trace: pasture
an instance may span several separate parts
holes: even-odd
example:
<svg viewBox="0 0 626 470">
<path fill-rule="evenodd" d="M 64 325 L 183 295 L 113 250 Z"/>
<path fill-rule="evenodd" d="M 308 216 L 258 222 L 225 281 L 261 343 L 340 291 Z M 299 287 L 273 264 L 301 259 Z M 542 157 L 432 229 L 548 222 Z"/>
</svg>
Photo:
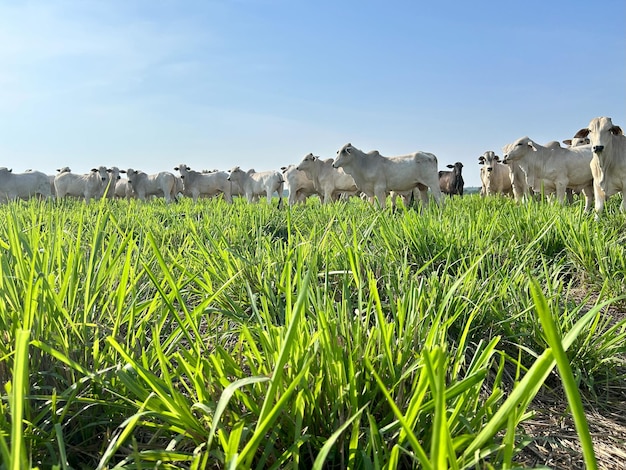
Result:
<svg viewBox="0 0 626 470">
<path fill-rule="evenodd" d="M 570 206 L 532 202 L 521 205 L 505 198 L 472 196 L 446 198 L 446 206 L 380 211 L 357 199 L 325 205 L 313 198 L 303 206 L 279 209 L 264 202 L 250 204 L 238 197 L 231 206 L 220 199 L 166 205 L 163 201 L 29 201 L 0 205 L 0 468 L 319 468 L 509 468 L 550 463 L 524 425 L 539 420 L 547 398 L 571 417 L 576 444 L 570 468 L 609 467 L 624 460 L 626 444 L 618 437 L 590 432 L 584 413 L 611 416 L 624 427 L 626 335 L 626 220 L 613 197 L 600 220 L 582 212 L 582 200 Z"/>
</svg>

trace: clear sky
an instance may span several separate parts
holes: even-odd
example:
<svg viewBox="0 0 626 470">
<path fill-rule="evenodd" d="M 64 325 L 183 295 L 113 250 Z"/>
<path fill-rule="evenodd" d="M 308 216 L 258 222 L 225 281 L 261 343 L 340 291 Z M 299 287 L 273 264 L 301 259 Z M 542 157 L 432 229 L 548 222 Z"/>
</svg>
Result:
<svg viewBox="0 0 626 470">
<path fill-rule="evenodd" d="M 0 164 L 19 172 L 29 168 L 52 174 L 63 165 L 80 174 L 98 165 L 129 167 L 153 173 L 185 163 L 196 169 L 229 169 L 236 165 L 265 171 L 300 161 L 308 152 L 328 159 L 347 141 L 364 151 L 377 150 L 387 157 L 422 150 L 437 154 L 440 169 L 456 161 L 463 161 L 466 186 L 480 186 L 478 156 L 490 149 L 501 155 L 502 146 L 526 135 L 541 143 L 569 138 L 596 116 L 609 116 L 626 131 L 626 4 L 624 0 L 581 1 L 549 0 L 501 1 L 233 0 L 0 0 Z"/>
</svg>

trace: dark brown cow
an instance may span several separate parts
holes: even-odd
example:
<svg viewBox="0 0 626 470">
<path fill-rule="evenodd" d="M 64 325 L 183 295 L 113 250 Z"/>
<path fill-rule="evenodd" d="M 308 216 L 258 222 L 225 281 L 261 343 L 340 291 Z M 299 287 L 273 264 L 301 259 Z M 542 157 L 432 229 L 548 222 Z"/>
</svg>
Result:
<svg viewBox="0 0 626 470">
<path fill-rule="evenodd" d="M 463 165 L 461 162 L 457 162 L 453 165 L 450 164 L 446 166 L 452 170 L 450 171 L 438 171 L 439 180 L 440 191 L 451 196 L 456 195 L 463 196 L 464 181 L 462 177 L 462 171 Z"/>
</svg>

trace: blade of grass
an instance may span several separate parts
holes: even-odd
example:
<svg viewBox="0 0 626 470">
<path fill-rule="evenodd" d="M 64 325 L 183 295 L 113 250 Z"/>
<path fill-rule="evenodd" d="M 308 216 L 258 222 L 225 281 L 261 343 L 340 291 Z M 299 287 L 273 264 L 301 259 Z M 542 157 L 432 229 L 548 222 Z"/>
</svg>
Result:
<svg viewBox="0 0 626 470">
<path fill-rule="evenodd" d="M 593 445 L 576 380 L 574 376 L 560 336 L 546 300 L 537 281 L 533 279 L 530 284 L 531 292 L 539 318 L 554 356 L 572 414 L 583 452 L 586 469 L 593 470 L 598 468 Z"/>
</svg>

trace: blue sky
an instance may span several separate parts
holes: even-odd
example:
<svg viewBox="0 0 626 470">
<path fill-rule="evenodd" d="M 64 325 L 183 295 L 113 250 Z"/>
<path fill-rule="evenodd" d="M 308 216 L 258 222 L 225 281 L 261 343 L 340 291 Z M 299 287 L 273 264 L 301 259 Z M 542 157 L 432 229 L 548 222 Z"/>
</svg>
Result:
<svg viewBox="0 0 626 470">
<path fill-rule="evenodd" d="M 521 2 L 486 1 L 462 2 L 383 1 L 215 0 L 196 1 L 152 0 L 0 0 L 0 166 L 12 167 L 14 172 L 32 168 L 52 174 L 63 165 L 82 173 L 97 165 L 131 167 L 153 173 L 185 163 L 196 169 L 229 169 L 236 165 L 265 171 L 300 161 L 308 152 L 328 159 L 347 141 L 366 151 L 376 149 L 388 157 L 420 150 L 436 153 L 440 165 L 463 161 L 466 186 L 480 186 L 478 156 L 488 149 L 500 154 L 504 145 L 526 135 L 541 143 L 569 138 L 596 116 L 609 116 L 626 131 L 626 1 L 606 0 L 599 2 L 532 0 Z"/>
</svg>

